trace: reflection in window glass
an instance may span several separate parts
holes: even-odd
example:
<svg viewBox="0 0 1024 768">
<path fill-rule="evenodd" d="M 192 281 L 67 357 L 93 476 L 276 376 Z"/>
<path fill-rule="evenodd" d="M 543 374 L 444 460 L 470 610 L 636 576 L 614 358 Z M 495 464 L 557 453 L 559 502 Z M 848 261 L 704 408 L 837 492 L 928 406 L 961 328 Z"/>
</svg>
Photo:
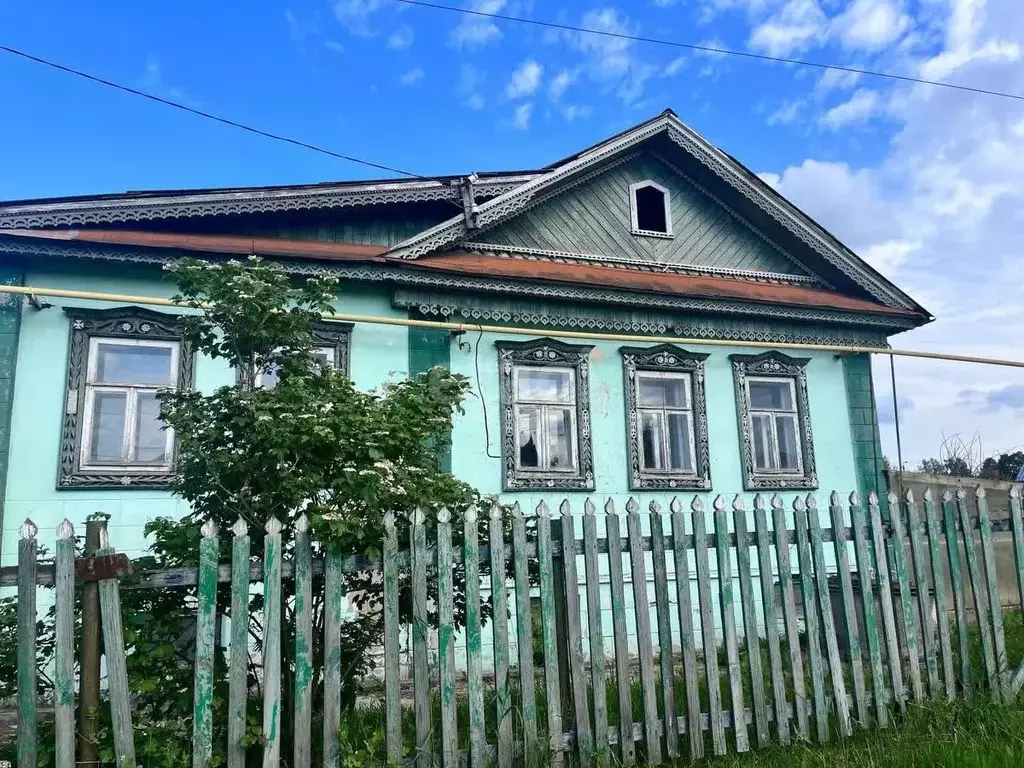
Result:
<svg viewBox="0 0 1024 768">
<path fill-rule="evenodd" d="M 97 345 L 96 383 L 147 385 L 162 387 L 171 385 L 172 348 L 168 346 L 150 346 L 132 345 L 104 342 Z"/>
<path fill-rule="evenodd" d="M 164 462 L 167 458 L 167 436 L 162 423 L 159 419 L 160 411 L 159 402 L 155 393 L 140 393 L 137 400 L 137 410 L 135 434 L 135 459 L 140 462 Z"/>
<path fill-rule="evenodd" d="M 516 426 L 518 438 L 518 468 L 525 470 L 567 472 L 576 471 L 575 422 L 575 372 L 570 369 L 519 366 L 514 373 L 516 388 Z"/>
<path fill-rule="evenodd" d="M 519 400 L 566 402 L 570 401 L 570 391 L 572 375 L 570 371 L 564 371 L 544 369 L 526 368 L 519 370 L 518 379 L 518 392 L 517 396 Z"/>
<path fill-rule="evenodd" d="M 636 376 L 640 450 L 642 468 L 647 471 L 659 472 L 694 473 L 692 407 L 689 394 L 690 374 L 686 373 L 639 371 Z"/>
<path fill-rule="evenodd" d="M 802 451 L 798 430 L 798 416 L 795 404 L 795 380 L 787 378 L 781 378 L 768 380 L 752 378 L 747 383 L 749 400 L 751 437 L 754 468 L 755 472 L 793 474 L 802 472 Z"/>
<path fill-rule="evenodd" d="M 92 423 L 89 456 L 90 460 L 96 462 L 120 462 L 123 458 L 123 443 L 126 418 L 127 394 L 123 392 L 98 392 L 93 400 Z"/>
</svg>

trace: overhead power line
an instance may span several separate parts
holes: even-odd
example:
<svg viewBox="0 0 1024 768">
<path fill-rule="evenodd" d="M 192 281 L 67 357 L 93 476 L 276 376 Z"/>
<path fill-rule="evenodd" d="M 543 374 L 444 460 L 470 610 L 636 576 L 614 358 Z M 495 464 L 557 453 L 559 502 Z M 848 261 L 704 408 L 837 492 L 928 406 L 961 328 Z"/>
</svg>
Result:
<svg viewBox="0 0 1024 768">
<path fill-rule="evenodd" d="M 829 63 L 782 57 L 724 48 L 711 45 L 696 44 L 583 27 L 555 22 L 489 12 L 419 0 L 396 0 L 403 4 L 547 28 L 665 46 L 715 54 L 836 71 L 900 81 L 1023 101 L 1024 95 L 903 75 L 894 73 Z"/>
<path fill-rule="evenodd" d="M 384 164 L 333 151 L 301 140 L 267 131 L 134 88 L 127 86 L 1 44 L 0 50 L 5 52 L 84 79 L 201 117 L 263 137 L 313 151 L 339 159 L 395 174 L 417 179 L 430 180 L 423 176 Z"/>
</svg>

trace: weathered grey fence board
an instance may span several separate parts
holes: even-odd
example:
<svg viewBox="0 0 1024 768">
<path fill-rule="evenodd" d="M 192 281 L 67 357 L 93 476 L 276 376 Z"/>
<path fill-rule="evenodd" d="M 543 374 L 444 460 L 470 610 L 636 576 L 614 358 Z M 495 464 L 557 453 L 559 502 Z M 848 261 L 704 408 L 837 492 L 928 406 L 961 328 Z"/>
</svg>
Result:
<svg viewBox="0 0 1024 768">
<path fill-rule="evenodd" d="M 942 665 L 942 676 L 946 698 L 953 702 L 956 693 L 952 654 L 951 640 L 949 632 L 949 610 L 946 578 L 940 549 L 941 543 L 941 531 L 937 519 L 934 500 L 930 489 L 926 489 L 923 496 L 924 513 L 927 532 L 927 539 L 936 606 L 938 641 Z"/>
<path fill-rule="evenodd" d="M 18 601 L 16 612 L 17 630 L 17 700 L 19 716 L 19 725 L 17 733 L 17 748 L 19 768 L 35 768 L 37 760 L 37 680 L 36 657 L 37 621 L 36 573 L 38 546 L 36 535 L 39 528 L 27 518 L 20 528 L 20 536 L 18 544 L 18 566 L 19 570 Z"/>
<path fill-rule="evenodd" d="M 575 718 L 575 726 L 580 764 L 585 767 L 591 764 L 594 747 L 588 704 L 588 695 L 583 653 L 579 580 L 577 570 L 574 521 L 568 501 L 563 501 L 560 508 L 563 551 L 562 564 L 566 587 L 565 597 L 567 613 L 567 633 L 568 653 Z"/>
<path fill-rule="evenodd" d="M 563 737 L 557 643 L 555 625 L 555 599 L 553 553 L 550 510 L 543 500 L 537 507 L 537 534 L 542 622 L 542 637 L 544 653 L 544 670 L 548 734 L 550 739 L 549 748 L 553 765 L 562 765 L 561 749 Z"/>
<path fill-rule="evenodd" d="M 750 548 L 740 543 L 737 547 L 737 561 L 744 626 L 744 637 L 747 653 L 751 683 L 751 694 L 758 747 L 767 747 L 770 742 L 767 707 L 765 696 L 762 660 L 755 607 L 755 599 L 751 570 Z M 746 542 L 748 530 L 746 512 L 744 508 L 742 497 L 737 494 L 733 501 L 734 528 L 739 542 Z"/>
<path fill-rule="evenodd" d="M 411 536 L 411 565 L 413 672 L 414 714 L 416 749 L 416 763 L 419 768 L 431 768 L 433 762 L 431 714 L 431 698 L 428 663 L 428 628 L 427 579 L 429 554 L 426 543 L 425 515 L 422 509 L 416 508 L 412 515 Z"/>
<path fill-rule="evenodd" d="M 228 702 L 228 735 L 227 754 L 228 768 L 245 768 L 245 749 L 242 743 L 246 727 L 246 715 L 248 695 L 247 676 L 249 629 L 249 571 L 250 541 L 247 524 L 240 516 L 232 528 L 232 569 L 235 577 L 231 584 L 229 681 Z M 330 687 L 330 683 L 325 681 L 325 719 Z M 332 763 L 324 758 L 329 767 L 337 768 L 338 760 Z M 325 742 L 325 755 L 331 754 L 329 742 Z M 333 753 L 336 757 L 336 744 Z M 325 650 L 329 660 L 329 651 Z"/>
<path fill-rule="evenodd" d="M 702 504 L 698 496 L 691 501 L 692 519 L 695 544 L 695 561 L 698 584 L 698 595 L 703 645 L 704 649 L 716 648 L 717 644 L 715 636 L 710 579 L 710 562 L 707 544 L 708 539 Z M 722 707 L 717 653 L 704 653 L 713 751 L 717 755 L 724 755 L 726 751 L 725 731 L 722 721 Z"/>
<path fill-rule="evenodd" d="M 55 553 L 56 588 L 55 593 L 55 625 L 56 641 L 54 666 L 55 746 L 55 768 L 73 768 L 75 761 L 75 729 L 74 712 L 75 708 L 74 633 L 75 621 L 74 570 L 75 547 L 73 526 L 66 517 L 58 526 Z"/>
<path fill-rule="evenodd" d="M 293 730 L 293 768 L 306 768 L 310 765 L 312 753 L 312 689 L 314 673 L 313 664 L 313 654 L 311 544 L 308 519 L 303 513 L 295 523 L 294 548 L 295 584 L 294 612 L 295 618 Z"/>
<path fill-rule="evenodd" d="M 497 727 L 497 768 L 511 768 L 513 757 L 512 730 L 512 706 L 509 679 L 508 608 L 506 585 L 505 556 L 501 506 L 495 501 L 490 508 L 489 525 L 492 614 L 491 620 L 494 655 L 495 690 L 495 712 Z"/>
<path fill-rule="evenodd" d="M 728 532 L 728 519 L 725 507 L 725 500 L 719 495 L 713 501 L 715 530 L 717 535 L 717 572 L 724 641 L 727 663 L 727 675 L 732 712 L 739 712 L 745 710 L 737 636 L 735 599 L 732 575 L 732 567 L 727 536 Z M 734 724 L 734 738 L 737 752 L 747 752 L 750 748 L 745 718 L 737 718 Z"/>
<path fill-rule="evenodd" d="M 976 494 L 982 555 L 983 574 L 987 584 L 993 639 L 993 647 L 995 659 L 995 683 L 993 687 L 997 702 L 1004 698 L 1008 681 L 1008 664 L 997 572 L 991 526 L 991 520 L 984 488 L 979 485 Z"/>
<path fill-rule="evenodd" d="M 275 516 L 266 523 L 266 535 L 264 539 L 264 611 L 263 676 L 263 735 L 264 739 L 263 768 L 276 768 L 280 762 L 281 736 L 280 730 L 281 712 L 281 625 L 282 621 L 281 568 L 281 523 Z"/>
<path fill-rule="evenodd" d="M 517 501 L 512 507 L 513 527 L 514 572 L 516 596 L 516 617 L 521 707 L 523 738 L 522 758 L 527 768 L 535 768 L 540 760 L 537 723 L 535 679 L 533 656 L 533 631 L 529 561 L 526 544 L 526 526 L 520 505 Z M 454 710 L 454 645 L 452 652 L 452 678 L 453 714 Z"/>
<path fill-rule="evenodd" d="M 877 495 L 871 492 L 868 497 L 868 504 L 878 586 L 879 601 L 886 643 L 887 657 L 894 700 L 901 711 L 905 710 L 906 696 L 903 682 L 899 641 L 897 637 L 887 554 L 881 517 Z"/>
<path fill-rule="evenodd" d="M 872 682 L 872 695 L 875 705 L 876 720 L 880 728 L 887 728 L 889 720 L 878 623 L 875 607 L 871 561 L 869 553 L 865 520 L 859 497 L 855 492 L 850 495 L 850 513 L 853 532 L 854 546 L 861 589 L 862 609 Z"/>
<path fill-rule="evenodd" d="M 601 585 L 597 548 L 597 528 L 596 509 L 589 497 L 585 502 L 583 524 L 584 552 L 591 680 L 594 722 L 594 751 L 599 761 L 608 762 L 608 723 L 605 654 L 601 614 L 602 608 Z"/>
<path fill-rule="evenodd" d="M 478 530 L 477 508 L 471 506 L 464 516 L 464 544 L 463 549 L 466 585 L 466 629 L 470 765 L 474 768 L 485 766 L 487 760 L 485 736 L 485 720 L 482 663 L 482 645 Z"/>
<path fill-rule="evenodd" d="M 130 702 L 130 693 L 128 685 L 121 604 L 117 579 L 105 579 L 100 581 L 99 587 L 104 645 L 115 755 L 115 761 L 119 768 L 135 768 L 136 763 Z M 113 555 L 115 550 L 109 547 L 104 530 L 101 534 L 101 548 L 95 552 L 97 556 Z"/>
<path fill-rule="evenodd" d="M 662 759 L 658 725 L 658 713 L 653 662 L 653 651 L 651 643 L 650 610 L 643 550 L 641 544 L 639 505 L 633 497 L 627 501 L 627 523 L 635 613 L 636 633 L 640 663 L 641 696 L 644 715 L 646 755 L 648 764 L 659 765 Z"/>
<path fill-rule="evenodd" d="M 893 563 L 899 588 L 902 608 L 902 620 L 906 650 L 907 666 L 910 677 L 912 693 L 916 703 L 924 700 L 922 680 L 920 670 L 920 658 L 917 643 L 916 617 L 918 613 L 915 599 L 911 591 L 902 519 L 904 511 L 903 506 L 895 493 L 890 492 L 888 499 L 891 512 L 890 523 L 892 534 L 889 541 L 893 554 Z"/>
<path fill-rule="evenodd" d="M 946 542 L 947 555 L 954 606 L 960 664 L 960 681 L 966 695 L 970 698 L 971 686 L 971 659 L 966 607 L 966 600 L 960 563 L 957 528 L 952 495 L 947 489 L 942 496 L 942 505 Z"/>
<path fill-rule="evenodd" d="M 399 661 L 399 630 L 398 597 L 399 578 L 397 557 L 398 551 L 397 533 L 394 514 L 387 511 L 383 517 L 385 536 L 382 549 L 383 563 L 384 598 L 383 602 L 384 614 L 384 647 L 385 669 L 397 670 Z M 385 708 L 386 754 L 389 763 L 398 763 L 403 757 L 400 696 L 398 674 L 385 675 Z"/>
<path fill-rule="evenodd" d="M 193 768 L 207 768 L 212 755 L 214 650 L 217 591 L 216 573 L 219 557 L 219 547 L 216 527 L 211 520 L 203 524 L 199 552 L 199 575 L 198 602 L 195 635 L 193 731 Z"/>
<path fill-rule="evenodd" d="M 796 614 L 791 559 L 783 501 L 777 494 L 772 497 L 773 521 L 781 597 L 791 676 L 794 694 L 794 707 L 800 737 L 806 741 L 810 739 L 810 731 L 808 715 L 808 704 Z"/>
<path fill-rule="evenodd" d="M 838 494 L 834 492 L 830 495 L 829 504 L 830 518 L 834 535 L 834 543 L 835 558 L 839 577 L 841 600 L 846 631 L 857 719 L 862 728 L 869 725 L 869 711 L 861 652 L 856 603 L 853 594 L 851 570 L 848 545 L 844 532 L 844 517 L 843 508 Z"/>
<path fill-rule="evenodd" d="M 987 681 L 998 699 L 998 691 L 995 660 L 989 615 L 988 597 L 978 561 L 977 553 L 972 530 L 970 526 L 970 514 L 965 491 L 959 487 L 956 494 L 958 511 L 963 533 L 963 542 L 968 572 L 970 580 Z"/>
<path fill-rule="evenodd" d="M 820 743 L 828 742 L 830 731 L 828 705 L 826 699 L 823 659 L 821 654 L 819 614 L 815 588 L 815 579 L 808 532 L 807 513 L 804 501 L 798 496 L 793 501 L 794 521 L 797 538 L 796 545 L 800 571 L 800 576 L 808 643 L 808 656 L 814 707 L 817 738 Z"/>
<path fill-rule="evenodd" d="M 455 640 L 452 562 L 452 531 L 450 510 L 443 508 L 437 514 L 437 554 L 438 644 L 441 749 L 443 768 L 455 768 L 458 764 L 458 743 L 455 668 Z"/>
<path fill-rule="evenodd" d="M 660 669 L 666 754 L 670 760 L 675 760 L 679 755 L 677 718 L 675 700 L 675 679 L 672 640 L 663 521 L 660 504 L 656 501 L 651 501 L 649 505 L 652 547 L 652 563 L 654 574 L 655 600 L 657 616 L 660 657 Z"/>
<path fill-rule="evenodd" d="M 788 709 L 781 651 L 776 610 L 770 546 L 771 539 L 767 525 L 767 516 L 763 497 L 758 493 L 754 499 L 754 516 L 757 545 L 758 569 L 770 668 L 774 715 L 779 743 L 784 746 L 790 744 L 789 719 L 786 713 Z"/>
<path fill-rule="evenodd" d="M 907 489 L 906 496 L 907 527 L 909 534 L 917 595 L 918 611 L 916 615 L 919 623 L 927 673 L 929 695 L 934 698 L 940 695 L 940 687 L 933 616 L 933 601 L 929 587 L 927 553 L 923 543 L 920 517 L 916 501 L 911 490 Z"/>
<path fill-rule="evenodd" d="M 676 578 L 675 580 L 686 705 L 687 714 L 683 726 L 687 728 L 691 761 L 703 757 L 703 737 L 699 727 L 701 712 L 699 693 L 699 675 L 696 663 L 693 623 L 689 560 L 686 547 L 683 543 L 685 532 L 685 520 L 681 501 L 675 496 L 670 504 L 673 537 L 676 544 L 673 548 Z"/>
</svg>

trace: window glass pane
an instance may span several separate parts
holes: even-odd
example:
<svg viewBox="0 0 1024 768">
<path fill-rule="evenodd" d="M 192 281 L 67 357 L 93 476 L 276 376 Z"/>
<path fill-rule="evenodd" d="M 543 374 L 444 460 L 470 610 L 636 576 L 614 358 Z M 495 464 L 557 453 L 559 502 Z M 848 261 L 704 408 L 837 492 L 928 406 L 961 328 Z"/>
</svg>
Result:
<svg viewBox="0 0 1024 768">
<path fill-rule="evenodd" d="M 279 380 L 279 367 L 276 366 L 269 371 L 259 374 L 256 386 L 260 388 L 269 389 L 276 387 Z"/>
<path fill-rule="evenodd" d="M 520 368 L 518 375 L 518 400 L 533 400 L 559 402 L 571 402 L 571 391 L 572 377 L 569 371 L 529 368 Z"/>
<path fill-rule="evenodd" d="M 749 381 L 750 405 L 751 409 L 770 409 L 793 410 L 792 398 L 790 385 L 788 381 L 771 382 L 761 381 Z"/>
<path fill-rule="evenodd" d="M 102 343 L 97 345 L 97 356 L 96 381 L 104 383 L 115 383 L 157 386 L 170 386 L 172 382 L 171 364 L 172 360 L 172 349 L 168 347 L 135 346 L 112 343 Z"/>
<path fill-rule="evenodd" d="M 313 353 L 315 358 L 320 362 L 332 369 L 336 367 L 336 351 L 334 347 L 319 347 L 314 349 Z"/>
<path fill-rule="evenodd" d="M 688 413 L 671 412 L 667 413 L 668 430 L 668 443 L 669 469 L 692 471 L 693 465 L 690 442 L 690 421 Z"/>
<path fill-rule="evenodd" d="M 572 433 L 572 421 L 571 410 L 567 408 L 549 408 L 547 412 L 547 444 L 548 468 L 556 470 L 571 470 L 573 466 Z"/>
<path fill-rule="evenodd" d="M 136 431 L 135 439 L 136 443 L 135 460 L 141 462 L 166 462 L 167 435 L 159 418 L 160 409 L 158 400 L 154 393 L 138 393 L 137 398 Z"/>
<path fill-rule="evenodd" d="M 640 404 L 644 406 L 657 407 L 669 407 L 688 408 L 685 379 L 638 374 L 638 393 Z"/>
<path fill-rule="evenodd" d="M 90 460 L 96 462 L 122 462 L 122 445 L 125 429 L 126 407 L 126 393 L 96 392 L 93 402 L 92 422 L 89 455 Z"/>
<path fill-rule="evenodd" d="M 519 456 L 519 466 L 523 468 L 540 468 L 540 447 L 541 443 L 540 430 L 540 422 L 541 412 L 539 408 L 519 407 L 517 411 L 517 421 Z"/>
<path fill-rule="evenodd" d="M 776 428 L 779 447 L 779 461 L 781 470 L 799 471 L 800 465 L 800 460 L 795 417 L 791 416 L 777 416 L 776 421 Z"/>
<path fill-rule="evenodd" d="M 766 471 L 776 469 L 772 447 L 771 416 L 755 415 L 751 418 L 752 426 L 752 439 L 755 470 Z"/>
<path fill-rule="evenodd" d="M 663 435 L 663 414 L 659 412 L 644 412 L 640 413 L 641 421 L 641 439 L 644 468 L 650 470 L 658 470 L 666 468 L 663 453 L 664 440 Z"/>
</svg>

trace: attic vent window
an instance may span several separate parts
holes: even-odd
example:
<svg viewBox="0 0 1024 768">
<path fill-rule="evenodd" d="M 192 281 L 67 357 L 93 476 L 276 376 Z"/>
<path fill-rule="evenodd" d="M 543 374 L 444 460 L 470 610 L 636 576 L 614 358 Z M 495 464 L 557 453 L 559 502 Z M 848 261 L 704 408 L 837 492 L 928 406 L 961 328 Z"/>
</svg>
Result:
<svg viewBox="0 0 1024 768">
<path fill-rule="evenodd" d="M 630 203 L 633 234 L 660 237 L 672 237 L 670 208 L 670 194 L 668 189 L 650 180 L 646 180 L 630 186 Z"/>
</svg>

